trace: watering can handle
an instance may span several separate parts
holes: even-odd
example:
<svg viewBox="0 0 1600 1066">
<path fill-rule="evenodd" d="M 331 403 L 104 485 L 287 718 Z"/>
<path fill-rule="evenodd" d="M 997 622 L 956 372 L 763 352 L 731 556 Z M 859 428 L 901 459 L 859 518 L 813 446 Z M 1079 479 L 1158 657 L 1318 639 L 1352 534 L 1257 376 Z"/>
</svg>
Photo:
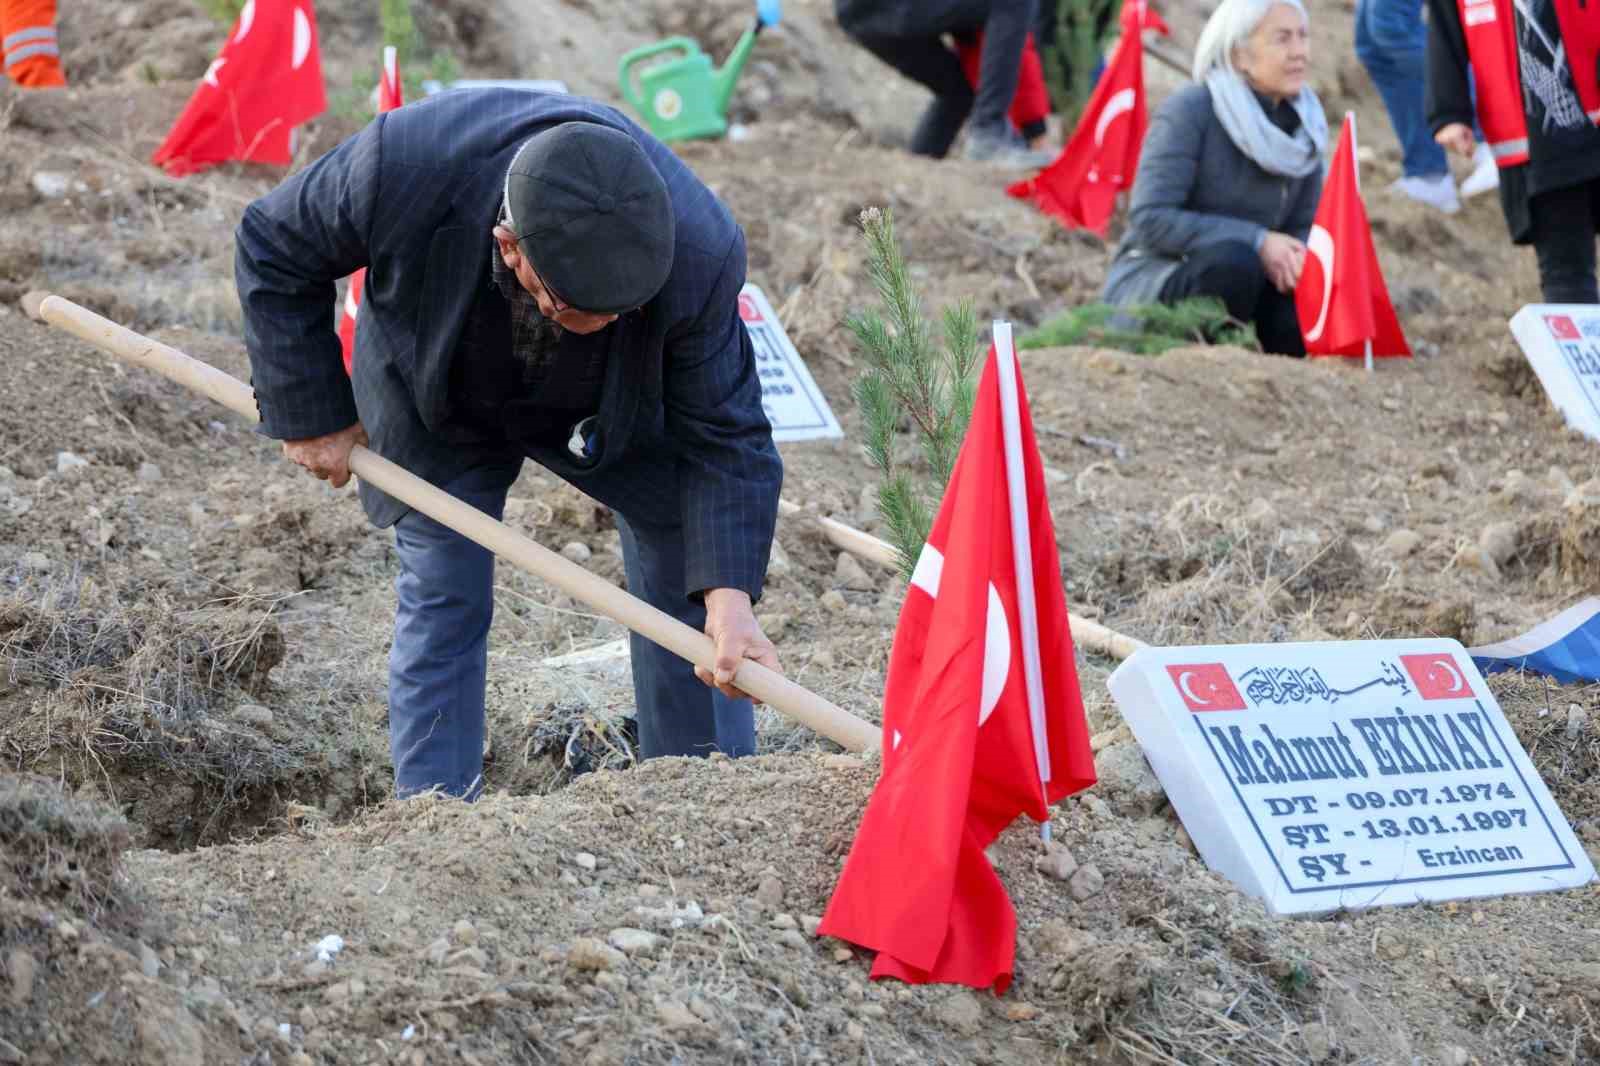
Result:
<svg viewBox="0 0 1600 1066">
<path fill-rule="evenodd" d="M 698 50 L 698 44 L 691 38 L 680 36 L 666 39 L 631 50 L 624 55 L 619 62 L 619 81 L 622 95 L 638 112 L 643 113 L 648 109 L 646 103 L 634 84 L 632 69 L 641 62 L 664 52 L 675 51 L 691 54 Z"/>
</svg>

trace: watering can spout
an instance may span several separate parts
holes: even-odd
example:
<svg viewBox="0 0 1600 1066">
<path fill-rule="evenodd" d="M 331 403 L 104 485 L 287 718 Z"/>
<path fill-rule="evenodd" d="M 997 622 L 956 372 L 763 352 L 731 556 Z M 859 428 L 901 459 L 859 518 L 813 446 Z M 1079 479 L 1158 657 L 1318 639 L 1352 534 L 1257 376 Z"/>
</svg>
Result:
<svg viewBox="0 0 1600 1066">
<path fill-rule="evenodd" d="M 713 73 L 712 88 L 717 113 L 725 114 L 738 78 L 751 53 L 757 37 L 765 24 L 759 17 L 743 34 L 722 66 Z"/>
</svg>

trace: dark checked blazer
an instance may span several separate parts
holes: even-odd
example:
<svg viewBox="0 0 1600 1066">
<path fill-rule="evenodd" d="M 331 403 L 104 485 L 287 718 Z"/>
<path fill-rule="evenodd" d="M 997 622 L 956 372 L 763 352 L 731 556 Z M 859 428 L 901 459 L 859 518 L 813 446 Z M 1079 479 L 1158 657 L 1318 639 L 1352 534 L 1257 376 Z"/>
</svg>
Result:
<svg viewBox="0 0 1600 1066">
<path fill-rule="evenodd" d="M 746 277 L 744 234 L 721 202 L 664 146 L 612 108 L 573 96 L 485 88 L 444 93 L 379 116 L 365 129 L 246 209 L 236 234 L 236 276 L 263 433 L 278 439 L 308 439 L 363 422 L 374 450 L 437 485 L 486 460 L 506 459 L 505 444 L 464 444 L 452 423 L 448 385 L 458 340 L 479 287 L 489 283 L 491 232 L 502 199 L 504 175 L 517 148 L 533 134 L 562 121 L 587 121 L 622 130 L 640 143 L 667 185 L 676 216 L 675 260 L 670 277 L 657 298 L 608 327 L 607 373 L 600 407 L 597 455 L 582 461 L 564 449 L 527 444 L 523 453 L 637 524 L 682 526 L 686 549 L 686 590 L 733 587 L 759 596 L 774 530 L 782 468 L 761 403 L 751 341 L 737 313 L 737 295 Z M 345 377 L 334 323 L 335 279 L 368 268 L 355 344 L 353 381 Z M 363 483 L 360 496 L 371 520 L 382 528 L 406 514 L 406 506 Z"/>
</svg>

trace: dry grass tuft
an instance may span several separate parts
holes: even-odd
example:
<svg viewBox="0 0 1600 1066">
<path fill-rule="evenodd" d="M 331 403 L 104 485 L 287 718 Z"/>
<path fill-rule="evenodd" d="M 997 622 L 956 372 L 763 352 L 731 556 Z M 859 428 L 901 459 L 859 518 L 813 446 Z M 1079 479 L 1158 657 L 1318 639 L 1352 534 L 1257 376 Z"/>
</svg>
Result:
<svg viewBox="0 0 1600 1066">
<path fill-rule="evenodd" d="M 9 894 L 31 898 L 93 916 L 119 902 L 118 873 L 121 856 L 132 840 L 128 824 L 119 814 L 98 803 L 76 798 L 56 783 L 42 777 L 0 775 L 0 886 Z"/>
</svg>

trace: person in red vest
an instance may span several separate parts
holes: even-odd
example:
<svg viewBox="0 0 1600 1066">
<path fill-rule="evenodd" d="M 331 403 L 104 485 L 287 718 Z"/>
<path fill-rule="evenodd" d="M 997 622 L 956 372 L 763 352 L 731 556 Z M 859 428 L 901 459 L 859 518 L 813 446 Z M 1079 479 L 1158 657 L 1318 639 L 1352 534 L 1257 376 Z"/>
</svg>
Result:
<svg viewBox="0 0 1600 1066">
<path fill-rule="evenodd" d="M 1596 277 L 1596 233 L 1600 223 L 1600 7 L 1591 0 L 1428 0 L 1430 31 L 1427 53 L 1427 112 L 1436 140 L 1450 150 L 1470 156 L 1476 141 L 1471 126 L 1476 115 L 1500 172 L 1501 201 L 1513 243 L 1534 245 L 1545 303 L 1600 303 Z M 1475 77 L 1477 102 L 1474 108 L 1469 69 Z"/>
<path fill-rule="evenodd" d="M 65 86 L 66 82 L 61 68 L 56 23 L 56 0 L 0 0 L 0 45 L 3 49 L 4 70 L 9 79 L 18 86 L 29 88 L 49 88 Z"/>
<path fill-rule="evenodd" d="M 1208 297 L 1222 302 L 1233 319 L 1253 324 L 1265 352 L 1302 357 L 1306 351 L 1294 298 L 1322 188 L 1328 129 L 1322 105 L 1307 84 L 1311 27 L 1302 0 L 1223 0 L 1206 24 L 1196 48 L 1192 83 L 1167 98 L 1154 114 L 1142 148 L 1131 199 L 1128 226 L 1109 271 L 1102 299 L 1115 306 L 1130 307 Z"/>
</svg>

